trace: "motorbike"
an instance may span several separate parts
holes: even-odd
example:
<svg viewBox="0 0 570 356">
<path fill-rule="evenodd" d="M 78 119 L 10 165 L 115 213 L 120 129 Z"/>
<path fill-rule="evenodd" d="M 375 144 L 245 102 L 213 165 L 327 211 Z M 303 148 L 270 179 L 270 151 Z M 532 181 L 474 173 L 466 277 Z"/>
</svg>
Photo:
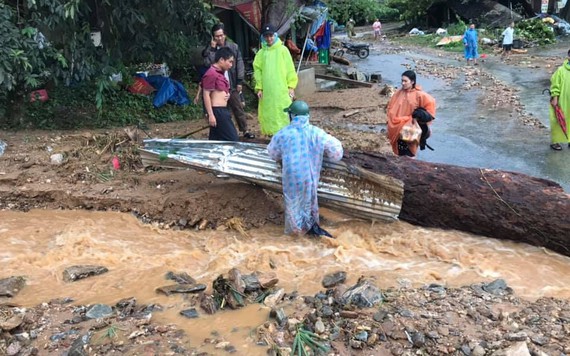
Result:
<svg viewBox="0 0 570 356">
<path fill-rule="evenodd" d="M 357 56 L 362 59 L 367 58 L 369 54 L 369 44 L 354 44 L 345 42 L 341 42 L 341 48 L 334 52 L 333 56 L 343 57 L 345 53 L 358 55 Z"/>
</svg>

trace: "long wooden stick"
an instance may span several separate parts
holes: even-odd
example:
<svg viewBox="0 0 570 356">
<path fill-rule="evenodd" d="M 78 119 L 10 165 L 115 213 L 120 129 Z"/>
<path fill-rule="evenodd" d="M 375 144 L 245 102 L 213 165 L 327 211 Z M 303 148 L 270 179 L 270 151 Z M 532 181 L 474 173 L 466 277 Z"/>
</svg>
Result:
<svg viewBox="0 0 570 356">
<path fill-rule="evenodd" d="M 209 128 L 211 126 L 207 125 L 209 126 L 205 126 L 188 133 L 178 137 L 176 138 L 181 139 L 186 138 L 194 134 Z"/>
</svg>

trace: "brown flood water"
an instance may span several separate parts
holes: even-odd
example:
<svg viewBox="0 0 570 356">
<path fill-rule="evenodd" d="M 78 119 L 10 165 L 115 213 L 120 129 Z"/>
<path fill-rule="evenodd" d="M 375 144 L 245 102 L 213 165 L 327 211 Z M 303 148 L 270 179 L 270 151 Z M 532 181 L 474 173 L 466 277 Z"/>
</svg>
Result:
<svg viewBox="0 0 570 356">
<path fill-rule="evenodd" d="M 159 303 L 165 307 L 165 312 L 152 314 L 158 323 L 173 323 L 187 331 L 192 340 L 204 340 L 215 329 L 244 354 L 265 354 L 265 349 L 257 347 L 248 338 L 250 331 L 267 320 L 269 309 L 259 305 L 252 305 L 238 311 L 222 312 L 212 316 L 201 315 L 200 319 L 188 320 L 177 314 L 188 305 L 180 295 L 167 297 L 156 293 L 155 288 L 172 283 L 163 278 L 168 271 L 185 272 L 210 288 L 212 280 L 236 266 L 244 273 L 256 271 L 274 271 L 280 279 L 279 286 L 290 292 L 296 289 L 302 295 L 313 295 L 321 289 L 320 282 L 325 274 L 341 270 L 348 272 L 348 284 L 354 283 L 360 275 L 375 276 L 381 288 L 405 285 L 420 286 L 427 283 L 438 283 L 452 287 L 503 278 L 519 297 L 534 299 L 543 296 L 570 298 L 570 258 L 537 247 L 475 236 L 455 231 L 446 231 L 416 227 L 403 222 L 374 224 L 346 219 L 329 211 L 322 211 L 330 224 L 324 226 L 338 238 L 318 240 L 283 235 L 281 227 L 273 226 L 250 231 L 247 237 L 233 231 L 169 231 L 142 224 L 132 215 L 109 212 L 60 211 L 37 211 L 26 212 L 0 211 L 0 279 L 15 275 L 26 275 L 27 285 L 11 302 L 30 307 L 57 297 L 72 297 L 78 304 L 105 303 L 112 305 L 122 298 L 136 297 L 139 304 Z M 76 264 L 93 264 L 107 266 L 109 273 L 72 283 L 62 281 L 62 273 L 65 268 Z M 271 269 L 270 262 L 277 268 Z"/>
</svg>

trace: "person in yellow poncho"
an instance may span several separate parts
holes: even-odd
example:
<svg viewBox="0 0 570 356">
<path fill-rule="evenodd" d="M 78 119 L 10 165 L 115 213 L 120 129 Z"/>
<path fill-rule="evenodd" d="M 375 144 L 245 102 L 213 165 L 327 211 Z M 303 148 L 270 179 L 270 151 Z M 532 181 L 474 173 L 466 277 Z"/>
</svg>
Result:
<svg viewBox="0 0 570 356">
<path fill-rule="evenodd" d="M 568 144 L 568 148 L 570 148 L 570 132 L 567 131 L 570 130 L 570 49 L 567 54 L 568 58 L 564 60 L 563 65 L 558 68 L 551 77 L 551 81 L 550 92 L 551 96 L 549 112 L 551 135 L 551 143 L 550 147 L 554 150 L 558 151 L 562 150 L 562 144 Z M 559 123 L 556 116 L 555 109 L 558 105 L 565 116 L 563 123 Z M 566 133 L 564 130 L 566 127 Z"/>
<path fill-rule="evenodd" d="M 292 59 L 288 49 L 284 46 L 272 25 L 265 25 L 262 30 L 262 48 L 256 55 L 253 62 L 255 85 L 255 90 L 259 99 L 258 116 L 262 135 L 273 136 L 281 129 L 289 125 L 289 119 L 287 114 L 282 109 L 290 106 L 295 95 L 294 91 L 298 83 L 298 79 Z"/>
</svg>

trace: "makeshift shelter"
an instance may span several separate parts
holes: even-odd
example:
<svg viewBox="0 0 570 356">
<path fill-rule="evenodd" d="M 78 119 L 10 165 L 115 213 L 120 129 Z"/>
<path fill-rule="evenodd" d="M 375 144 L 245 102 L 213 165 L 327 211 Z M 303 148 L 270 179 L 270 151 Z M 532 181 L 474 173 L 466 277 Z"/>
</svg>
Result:
<svg viewBox="0 0 570 356">
<path fill-rule="evenodd" d="M 323 3 L 317 0 L 313 5 L 302 7 L 299 12 L 299 18 L 306 21 L 305 29 L 304 27 L 303 30 L 306 34 L 303 46 L 303 52 L 305 51 L 309 38 L 312 38 L 318 49 L 318 57 L 319 63 L 329 64 L 329 52 L 331 43 L 332 21 L 328 21 L 328 7 Z"/>
</svg>

